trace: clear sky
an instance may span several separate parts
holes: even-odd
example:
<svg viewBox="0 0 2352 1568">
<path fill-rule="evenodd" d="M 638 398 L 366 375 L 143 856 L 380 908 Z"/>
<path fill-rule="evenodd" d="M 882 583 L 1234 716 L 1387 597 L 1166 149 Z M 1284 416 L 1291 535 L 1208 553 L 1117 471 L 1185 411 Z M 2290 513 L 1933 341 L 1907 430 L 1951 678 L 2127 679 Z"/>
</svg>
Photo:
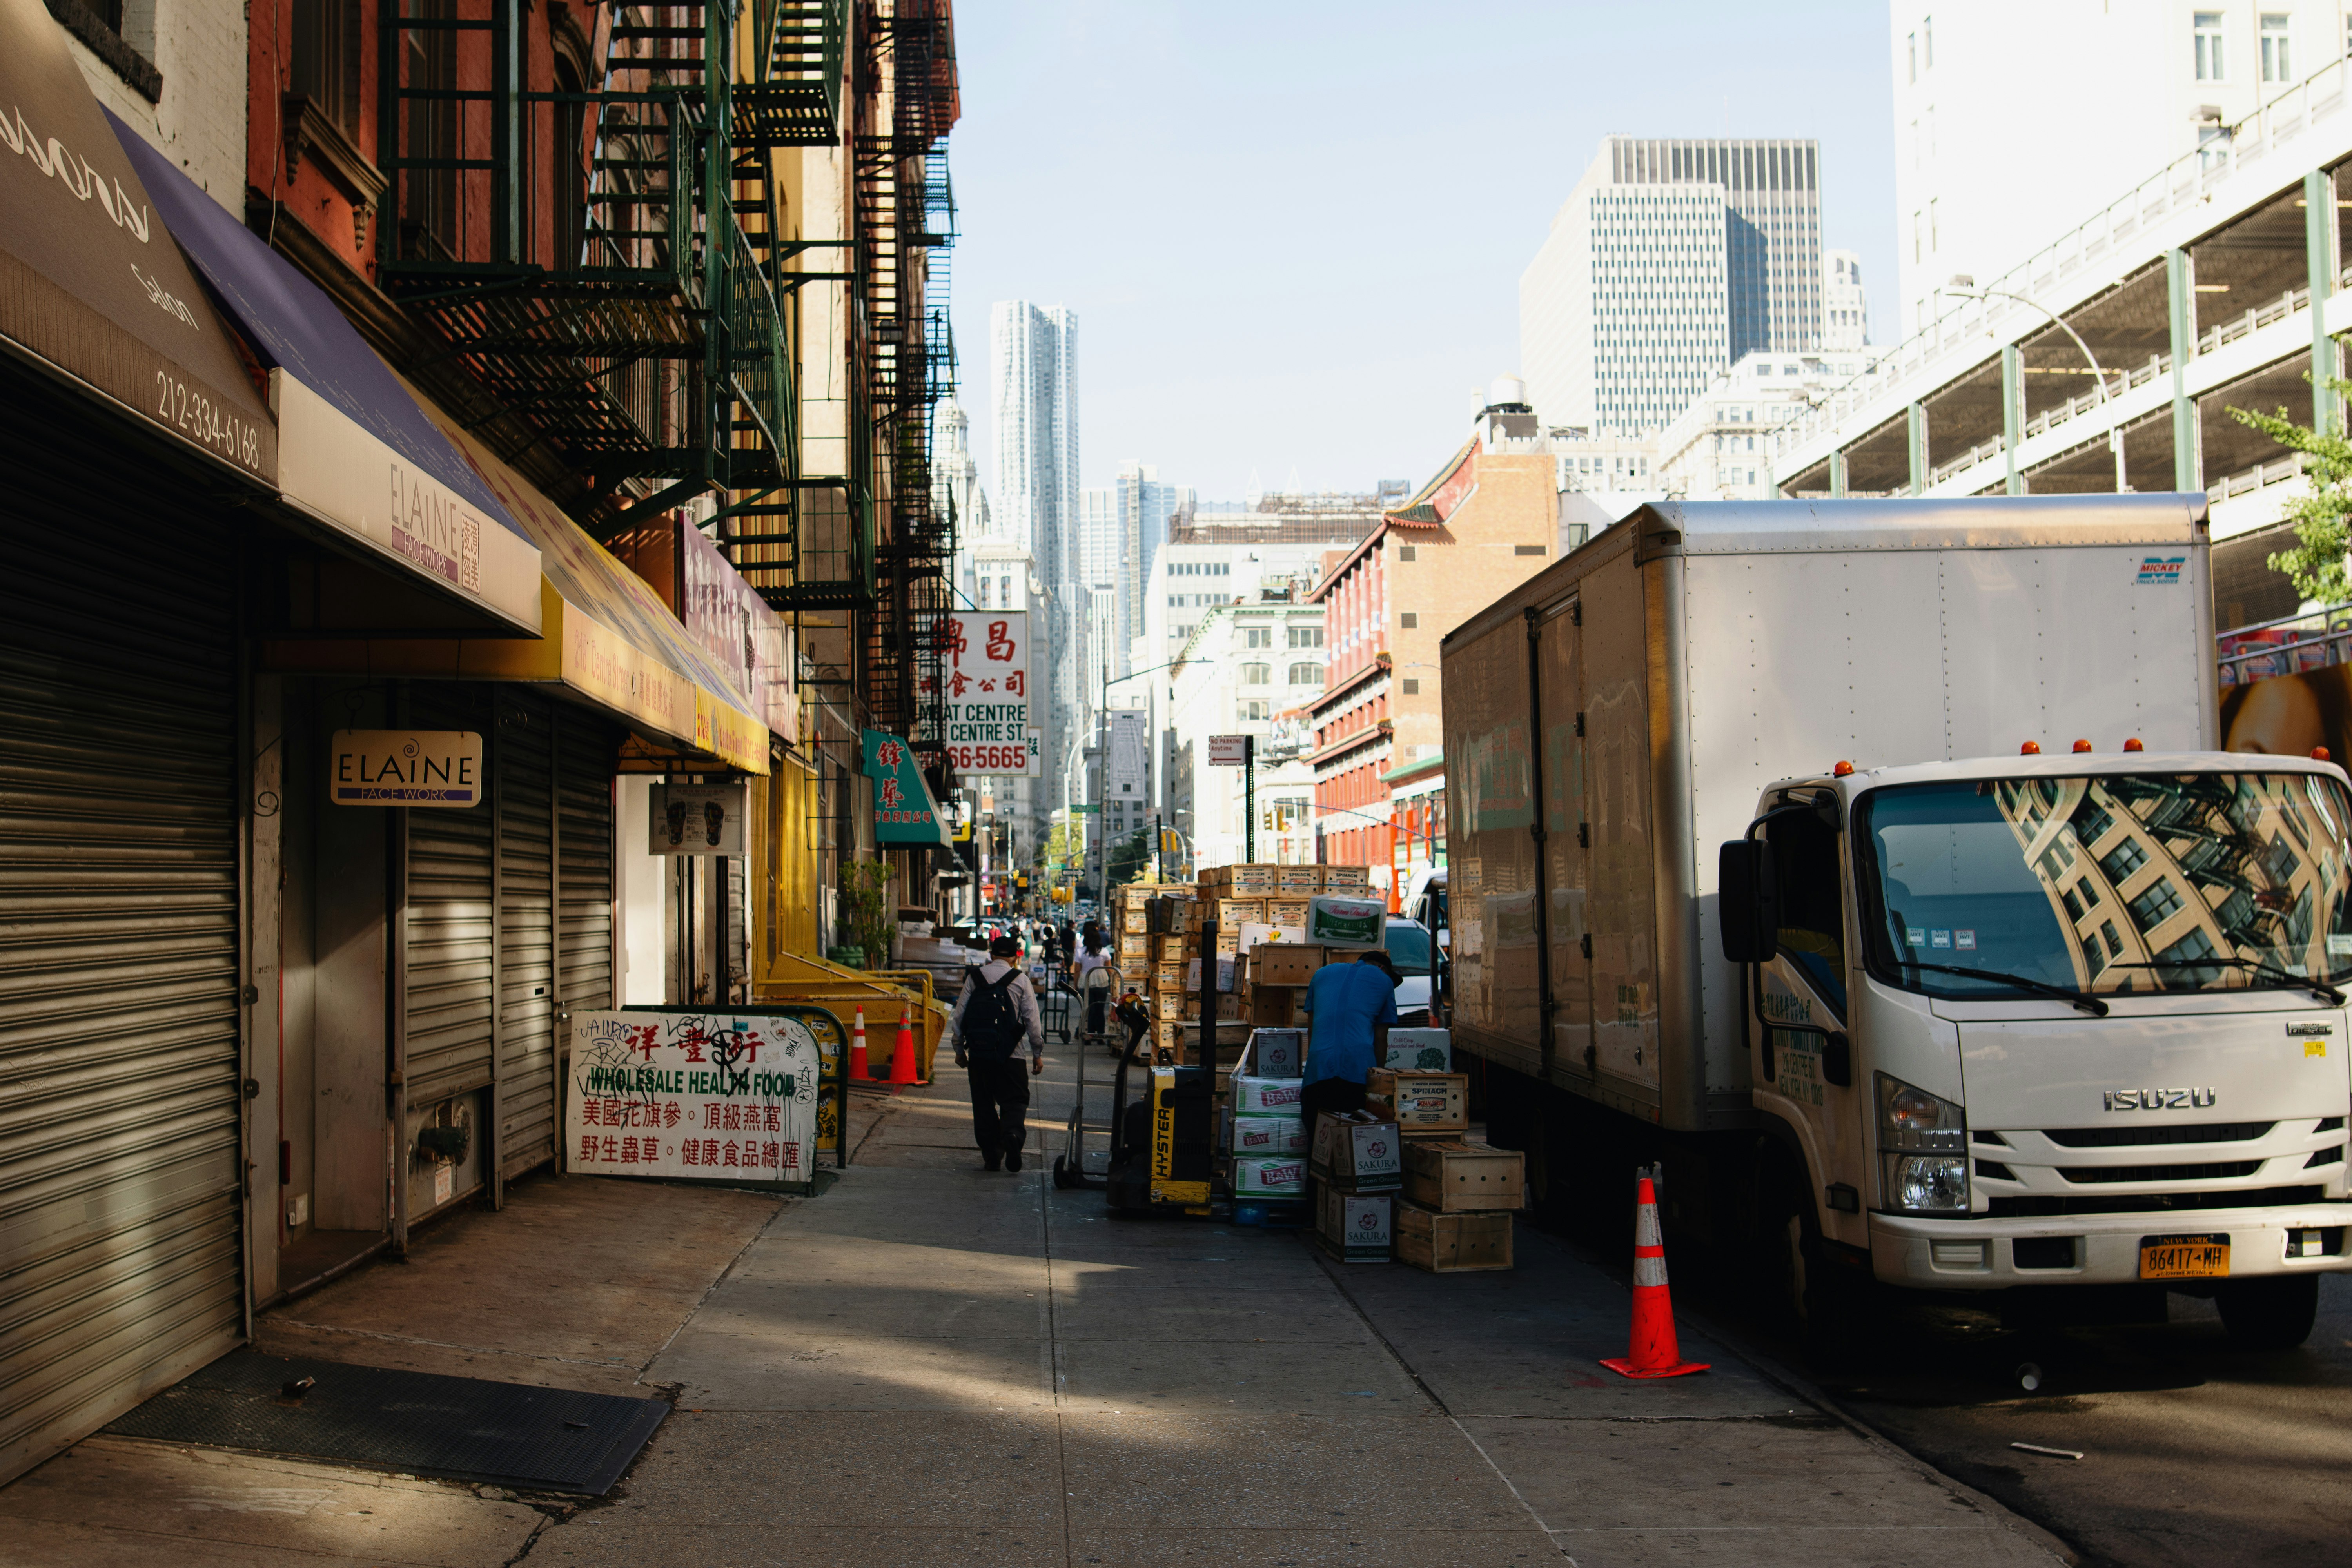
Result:
<svg viewBox="0 0 2352 1568">
<path fill-rule="evenodd" d="M 1517 366 L 1517 279 L 1604 134 L 1816 137 L 1821 142 L 1824 243 L 1861 253 L 1876 342 L 1893 327 L 1895 228 L 1886 0 L 1650 0 L 1643 4 L 1506 0 L 1440 6 L 1379 0 L 963 0 L 955 12 L 963 116 L 949 143 L 962 236 L 951 256 L 961 390 L 984 482 L 992 468 L 988 324 L 991 301 L 1018 298 L 1079 312 L 1080 459 L 1086 485 L 1108 485 L 1122 458 L 1158 464 L 1162 480 L 1196 486 L 1204 500 L 1240 500 L 1253 468 L 1267 488 L 1365 489 L 1381 477 L 1423 481 L 1466 435 L 1478 389 Z"/>
</svg>

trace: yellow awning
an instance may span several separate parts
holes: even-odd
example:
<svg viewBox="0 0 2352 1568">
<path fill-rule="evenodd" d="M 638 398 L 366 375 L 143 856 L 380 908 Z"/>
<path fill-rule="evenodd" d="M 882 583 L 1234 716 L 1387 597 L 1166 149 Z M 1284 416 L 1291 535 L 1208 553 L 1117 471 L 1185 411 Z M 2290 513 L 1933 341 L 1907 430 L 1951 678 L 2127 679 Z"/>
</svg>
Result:
<svg viewBox="0 0 2352 1568">
<path fill-rule="evenodd" d="M 496 679 L 559 683 L 640 729 L 716 758 L 747 773 L 764 774 L 769 771 L 769 732 L 744 695 L 718 669 L 651 588 L 571 521 L 555 504 L 410 385 L 421 407 L 471 463 L 537 545 L 541 553 L 541 637 L 536 641 L 487 638 L 391 638 L 341 641 L 280 640 L 265 645 L 261 657 L 266 668 L 446 679 Z"/>
</svg>

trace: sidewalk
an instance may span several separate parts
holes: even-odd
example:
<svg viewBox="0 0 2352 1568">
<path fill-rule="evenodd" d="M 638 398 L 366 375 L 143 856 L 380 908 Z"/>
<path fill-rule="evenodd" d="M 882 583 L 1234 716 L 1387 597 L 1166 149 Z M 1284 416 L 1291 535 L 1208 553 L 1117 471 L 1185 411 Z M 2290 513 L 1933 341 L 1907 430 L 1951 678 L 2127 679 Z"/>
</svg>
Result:
<svg viewBox="0 0 2352 1568">
<path fill-rule="evenodd" d="M 1041 1083 L 1027 1171 L 985 1175 L 969 1145 L 960 1073 L 899 1097 L 858 1096 L 856 1163 L 826 1195 L 807 1201 L 581 1178 L 523 1184 L 505 1215 L 470 1216 L 427 1237 L 412 1263 L 378 1265 L 271 1318 L 262 1343 L 320 1356 L 615 1392 L 676 1390 L 678 1407 L 610 1500 L 577 1505 L 253 1458 L 97 1438 L 0 1493 L 0 1563 L 382 1563 L 679 1565 L 714 1561 L 838 1564 L 2048 1564 L 2037 1534 L 1796 1397 L 1703 1335 L 1685 1331 L 1685 1351 L 1716 1370 L 1667 1384 L 1626 1383 L 1594 1363 L 1624 1349 L 1626 1291 L 1552 1240 L 1523 1226 L 1517 1271 L 1436 1278 L 1399 1267 L 1328 1265 L 1300 1237 L 1189 1221 L 1113 1218 L 1096 1192 L 1055 1193 L 1046 1175 L 1069 1089 L 1059 1058 Z"/>
</svg>

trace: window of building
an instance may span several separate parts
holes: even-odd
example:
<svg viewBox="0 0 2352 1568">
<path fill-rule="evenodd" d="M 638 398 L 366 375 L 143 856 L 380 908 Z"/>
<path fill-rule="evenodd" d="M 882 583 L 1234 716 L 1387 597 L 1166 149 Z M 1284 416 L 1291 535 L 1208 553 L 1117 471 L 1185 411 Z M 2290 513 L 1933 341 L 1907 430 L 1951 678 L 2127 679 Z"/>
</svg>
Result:
<svg viewBox="0 0 2352 1568">
<path fill-rule="evenodd" d="M 1400 625 L 1402 628 L 1409 629 L 1417 628 L 1418 621 L 1417 612 L 1404 612 L 1400 615 Z"/>
<path fill-rule="evenodd" d="M 293 89 L 307 98 L 319 113 L 348 134 L 356 134 L 360 107 L 360 20 L 356 0 L 297 0 L 293 13 Z M 121 0 L 104 0 L 97 8 L 120 31 Z"/>
<path fill-rule="evenodd" d="M 1420 691 L 1420 681 L 1418 678 L 1407 678 L 1402 680 L 1403 695 L 1418 695 Z"/>
<path fill-rule="evenodd" d="M 2152 931 L 2167 919 L 2183 907 L 2180 896 L 2170 879 L 2159 878 L 2157 882 L 2130 902 L 2130 908 L 2135 922 L 2143 932 Z"/>
<path fill-rule="evenodd" d="M 1539 557 L 1547 554 L 1547 547 L 1540 544 L 1521 544 L 1514 546 L 1514 555 L 1521 557 L 1536 556 Z"/>
<path fill-rule="evenodd" d="M 1324 629 L 1318 626 L 1294 626 L 1288 628 L 1288 646 L 1293 649 L 1301 648 L 1320 647 L 1324 646 Z"/>
<path fill-rule="evenodd" d="M 1245 700 L 1237 704 L 1238 721 L 1262 721 L 1270 719 L 1271 703 L 1265 700 Z"/>
<path fill-rule="evenodd" d="M 2219 81 L 2225 79 L 2221 12 L 2197 12 L 2192 15 L 2195 79 L 2200 81 Z"/>
<path fill-rule="evenodd" d="M 1290 665 L 1288 671 L 1288 683 L 1294 686 L 1319 685 L 1323 679 L 1323 666 L 1311 662 L 1300 662 Z"/>
<path fill-rule="evenodd" d="M 1933 64 L 1933 44 L 1932 16 L 1922 18 L 1921 37 L 1922 53 L 1921 65 L 1923 68 L 1931 70 Z"/>
<path fill-rule="evenodd" d="M 2118 887 L 2147 861 L 2146 852 L 2136 838 L 2126 838 L 2100 860 L 2100 866 L 2111 884 Z"/>
<path fill-rule="evenodd" d="M 1417 558 L 1417 547 L 1411 545 L 1401 545 L 1398 552 L 1398 558 L 1400 562 L 1414 562 Z"/>
<path fill-rule="evenodd" d="M 1241 671 L 1242 684 L 1255 686 L 1271 684 L 1271 667 L 1264 663 L 1249 663 L 1243 666 Z"/>
<path fill-rule="evenodd" d="M 2265 83 L 2280 83 L 2292 80 L 2290 44 L 2290 17 L 2287 14 L 2265 13 L 2259 17 L 2261 77 Z"/>
<path fill-rule="evenodd" d="M 1244 647 L 1251 648 L 1273 647 L 1273 630 L 1269 627 L 1244 627 Z"/>
<path fill-rule="evenodd" d="M 2120 956 L 2124 949 L 2116 925 L 2111 921 L 2103 921 L 2100 928 L 2109 956 Z"/>
</svg>

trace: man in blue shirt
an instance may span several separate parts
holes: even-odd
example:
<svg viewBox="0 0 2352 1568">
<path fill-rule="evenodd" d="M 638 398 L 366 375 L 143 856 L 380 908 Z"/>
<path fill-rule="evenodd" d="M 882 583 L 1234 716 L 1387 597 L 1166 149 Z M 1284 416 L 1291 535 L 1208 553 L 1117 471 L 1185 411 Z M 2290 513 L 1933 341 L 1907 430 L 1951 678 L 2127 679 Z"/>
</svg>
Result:
<svg viewBox="0 0 2352 1568">
<path fill-rule="evenodd" d="M 1364 1105 L 1366 1079 L 1384 1052 L 1389 1029 L 1400 1017 L 1393 1001 L 1399 976 L 1385 950 L 1372 949 L 1360 953 L 1355 963 L 1329 963 L 1315 972 L 1302 1003 L 1311 1023 L 1301 1098 L 1302 1114 L 1309 1130 L 1321 1113 L 1357 1110 Z"/>
</svg>

